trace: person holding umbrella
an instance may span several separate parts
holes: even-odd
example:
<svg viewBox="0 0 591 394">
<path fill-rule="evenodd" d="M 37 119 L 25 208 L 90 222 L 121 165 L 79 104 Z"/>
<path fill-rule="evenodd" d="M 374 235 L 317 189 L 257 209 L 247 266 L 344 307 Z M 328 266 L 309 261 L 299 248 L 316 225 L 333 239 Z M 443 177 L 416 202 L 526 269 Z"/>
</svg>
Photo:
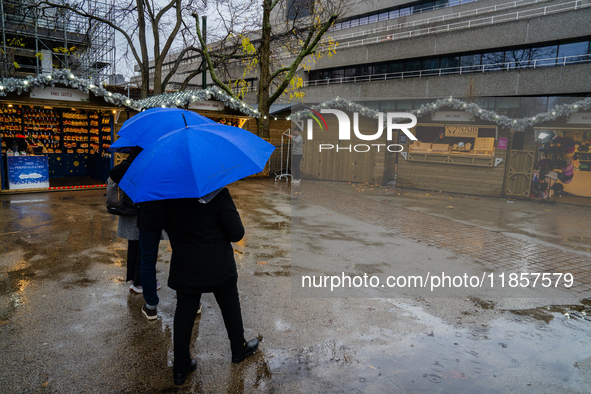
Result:
<svg viewBox="0 0 591 394">
<path fill-rule="evenodd" d="M 183 384 L 188 374 L 196 369 L 196 360 L 190 357 L 191 333 L 203 293 L 213 293 L 221 310 L 228 337 L 230 341 L 233 363 L 239 363 L 257 350 L 259 344 L 256 338 L 247 342 L 244 337 L 244 331 L 237 285 L 237 273 L 233 249 L 231 243 L 240 241 L 244 235 L 244 228 L 231 196 L 227 188 L 223 188 L 209 203 L 203 203 L 201 199 L 177 199 L 164 201 L 164 215 L 167 219 L 166 229 L 171 235 L 172 254 L 168 286 L 177 291 L 177 305 L 174 318 L 174 364 L 173 369 L 175 386 Z"/>
<path fill-rule="evenodd" d="M 238 242 L 244 236 L 244 228 L 229 191 L 223 186 L 263 170 L 275 148 L 270 144 L 246 130 L 215 123 L 196 125 L 186 125 L 181 129 L 172 131 L 149 144 L 131 165 L 119 185 L 135 203 L 163 200 L 162 215 L 173 249 L 168 285 L 177 291 L 177 304 L 174 320 L 174 353 L 173 380 L 176 385 L 182 385 L 189 374 L 196 370 L 198 362 L 190 356 L 191 335 L 202 293 L 213 292 L 221 310 L 232 353 L 231 362 L 239 363 L 259 349 L 258 339 L 245 340 L 237 283 L 237 271 L 231 242 Z M 160 122 L 170 121 L 168 116 Z M 153 112 L 156 116 L 165 111 Z"/>
</svg>

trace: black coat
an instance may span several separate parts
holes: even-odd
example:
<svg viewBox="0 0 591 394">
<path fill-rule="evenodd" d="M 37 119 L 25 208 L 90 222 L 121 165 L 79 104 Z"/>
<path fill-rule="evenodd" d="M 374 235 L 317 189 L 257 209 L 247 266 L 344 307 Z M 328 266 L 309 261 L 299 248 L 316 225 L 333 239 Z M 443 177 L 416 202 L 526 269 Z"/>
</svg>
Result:
<svg viewBox="0 0 591 394">
<path fill-rule="evenodd" d="M 178 199 L 165 201 L 163 211 L 166 222 L 165 229 L 169 234 L 173 251 L 172 256 L 168 284 L 171 288 L 181 292 L 194 293 L 203 292 L 208 288 L 224 283 L 237 276 L 236 266 L 233 249 L 231 242 L 240 241 L 244 235 L 244 228 L 237 210 L 228 189 L 225 188 L 207 204 L 202 204 L 196 199 Z"/>
</svg>

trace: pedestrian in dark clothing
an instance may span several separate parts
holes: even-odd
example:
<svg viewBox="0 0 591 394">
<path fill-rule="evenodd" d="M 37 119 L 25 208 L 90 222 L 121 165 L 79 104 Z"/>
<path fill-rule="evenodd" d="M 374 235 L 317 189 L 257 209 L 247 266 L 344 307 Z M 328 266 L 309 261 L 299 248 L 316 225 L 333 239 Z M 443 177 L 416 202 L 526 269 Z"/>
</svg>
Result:
<svg viewBox="0 0 591 394">
<path fill-rule="evenodd" d="M 157 294 L 157 290 L 160 286 L 156 279 L 156 266 L 160 239 L 165 239 L 165 234 L 163 234 L 164 224 L 163 209 L 163 201 L 148 201 L 139 203 L 138 226 L 139 231 L 140 263 L 140 271 L 143 288 L 143 295 L 145 302 L 141 309 L 142 313 L 147 320 L 155 320 L 157 317 L 157 307 L 159 303 L 159 298 Z"/>
<path fill-rule="evenodd" d="M 118 223 L 117 236 L 128 240 L 127 257 L 127 270 L 126 281 L 131 281 L 130 290 L 138 293 L 142 293 L 142 283 L 140 273 L 140 256 L 139 233 L 137 226 L 138 215 L 124 216 L 119 215 L 118 218 Z M 119 183 L 125 174 L 127 170 L 133 161 L 143 149 L 138 147 L 132 152 L 122 162 L 111 169 L 109 176 L 115 183 Z"/>
<path fill-rule="evenodd" d="M 299 130 L 296 129 L 293 136 L 289 134 L 283 134 L 291 139 L 292 145 L 292 183 L 296 184 L 300 184 L 300 163 L 302 159 L 303 155 L 303 140 Z"/>
<path fill-rule="evenodd" d="M 166 229 L 171 235 L 172 254 L 168 285 L 177 292 L 177 305 L 174 318 L 174 384 L 179 385 L 183 384 L 188 374 L 196 370 L 196 360 L 191 359 L 190 350 L 191 335 L 202 293 L 213 292 L 222 314 L 232 351 L 232 362 L 239 363 L 258 349 L 258 339 L 246 342 L 244 332 L 237 286 L 237 273 L 232 243 L 241 240 L 245 230 L 228 189 L 224 188 L 207 204 L 199 199 L 178 199 L 165 201 L 164 210 L 167 223 Z"/>
</svg>

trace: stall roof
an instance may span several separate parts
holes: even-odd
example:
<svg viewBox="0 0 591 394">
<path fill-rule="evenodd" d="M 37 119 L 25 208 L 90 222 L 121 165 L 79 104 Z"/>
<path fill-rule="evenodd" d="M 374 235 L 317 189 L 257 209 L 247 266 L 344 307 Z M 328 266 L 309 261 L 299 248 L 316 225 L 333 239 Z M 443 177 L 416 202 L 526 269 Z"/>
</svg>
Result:
<svg viewBox="0 0 591 394">
<path fill-rule="evenodd" d="M 551 110 L 532 117 L 527 117 L 516 119 L 510 118 L 504 115 L 500 115 L 492 111 L 481 108 L 475 103 L 470 103 L 451 97 L 448 98 L 436 100 L 431 103 L 422 105 L 419 109 L 414 109 L 407 112 L 419 117 L 432 114 L 443 108 L 450 108 L 468 112 L 481 119 L 503 127 L 518 131 L 523 131 L 529 127 L 533 127 L 542 123 L 555 120 L 560 117 L 564 116 L 568 117 L 577 112 L 591 108 L 591 97 L 569 104 L 565 104 L 557 106 Z M 353 112 L 357 112 L 363 116 L 378 119 L 379 111 L 345 99 L 338 97 L 336 99 L 330 100 L 311 107 L 314 110 L 319 111 L 325 108 L 339 108 Z M 305 117 L 310 113 L 310 109 L 303 109 L 292 114 L 290 119 L 297 121 Z"/>
<path fill-rule="evenodd" d="M 65 85 L 65 86 L 87 92 L 92 92 L 95 97 L 103 97 L 107 103 L 117 106 L 124 106 L 137 111 L 155 107 L 182 107 L 191 103 L 206 101 L 212 99 L 222 101 L 225 105 L 250 117 L 256 118 L 260 116 L 258 111 L 240 100 L 233 98 L 217 87 L 210 88 L 202 90 L 186 91 L 174 93 L 166 93 L 140 100 L 133 100 L 121 94 L 107 91 L 104 87 L 94 84 L 91 80 L 78 78 L 68 70 L 55 70 L 50 74 L 33 77 L 29 76 L 25 79 L 8 78 L 0 80 L 0 97 L 14 92 L 19 95 L 37 87 L 42 89 L 48 86 Z"/>
</svg>

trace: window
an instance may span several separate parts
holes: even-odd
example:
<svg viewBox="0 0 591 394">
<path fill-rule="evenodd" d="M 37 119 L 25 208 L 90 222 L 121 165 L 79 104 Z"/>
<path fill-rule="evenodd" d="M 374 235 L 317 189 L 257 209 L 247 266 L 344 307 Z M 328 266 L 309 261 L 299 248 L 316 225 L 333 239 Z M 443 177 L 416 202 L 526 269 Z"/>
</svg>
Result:
<svg viewBox="0 0 591 394">
<path fill-rule="evenodd" d="M 529 64 L 530 56 L 530 49 L 521 49 L 519 50 L 511 50 L 505 52 L 505 60 L 509 63 L 508 68 L 510 69 L 527 68 Z"/>
<path fill-rule="evenodd" d="M 394 74 L 388 76 L 389 80 L 391 78 L 400 78 L 401 74 L 404 70 L 404 63 L 400 62 L 394 62 L 388 64 L 387 69 L 388 74 Z"/>
<path fill-rule="evenodd" d="M 343 78 L 345 75 L 345 70 L 343 69 L 337 69 L 332 71 L 332 78 L 339 79 Z"/>
<path fill-rule="evenodd" d="M 313 0 L 288 0 L 287 15 L 287 20 L 293 20 L 308 16 L 313 13 Z"/>
<path fill-rule="evenodd" d="M 482 64 L 485 65 L 484 69 L 490 71 L 500 70 L 504 69 L 504 51 L 499 52 L 485 53 L 482 56 Z"/>
<path fill-rule="evenodd" d="M 389 19 L 394 19 L 399 17 L 399 10 L 393 10 L 395 11 L 390 11 L 389 14 Z"/>
<path fill-rule="evenodd" d="M 387 66 L 386 64 L 383 64 L 375 66 L 374 70 L 375 74 L 383 74 L 387 73 Z"/>
<path fill-rule="evenodd" d="M 434 4 L 434 9 L 438 9 L 443 8 L 447 5 L 447 0 L 436 0 Z"/>
<path fill-rule="evenodd" d="M 350 21 L 344 21 L 341 23 L 341 27 L 342 29 L 346 29 L 350 27 Z"/>
<path fill-rule="evenodd" d="M 351 28 L 359 26 L 359 24 L 360 20 L 358 19 L 354 19 L 350 21 L 350 26 Z"/>
<path fill-rule="evenodd" d="M 542 113 L 547 111 L 547 105 L 548 101 L 547 97 L 520 97 L 519 116 L 522 117 L 528 117 L 533 116 L 537 114 Z"/>
<path fill-rule="evenodd" d="M 460 58 L 461 73 L 473 72 L 481 70 L 481 54 L 473 54 L 471 55 L 465 55 Z"/>
<path fill-rule="evenodd" d="M 405 7 L 407 8 L 400 9 L 399 14 L 399 16 L 407 16 L 411 14 L 411 8 L 409 7 Z"/>
<path fill-rule="evenodd" d="M 345 77 L 353 77 L 357 76 L 357 67 L 350 67 L 345 69 Z"/>
<path fill-rule="evenodd" d="M 375 15 L 370 15 L 369 18 L 369 23 L 374 23 L 378 21 L 378 14 L 373 14 Z"/>
<path fill-rule="evenodd" d="M 404 78 L 409 77 L 418 76 L 420 75 L 421 65 L 421 61 L 419 60 L 412 60 L 408 61 L 404 61 Z"/>
<path fill-rule="evenodd" d="M 580 42 L 567 44 L 563 44 L 559 45 L 558 52 L 558 57 L 564 59 L 559 59 L 559 65 L 562 61 L 562 64 L 571 64 L 580 62 L 584 60 L 588 60 L 590 56 L 585 56 L 589 54 L 589 41 Z"/>
<path fill-rule="evenodd" d="M 423 8 L 422 4 L 418 4 L 420 5 L 413 6 L 412 9 L 412 14 L 417 14 L 422 12 Z"/>
<path fill-rule="evenodd" d="M 457 69 L 460 65 L 460 60 L 459 56 L 453 56 L 451 57 L 442 57 L 440 61 L 440 68 L 442 69 L 441 73 L 442 75 L 447 74 L 454 74 L 459 72 L 459 70 Z"/>
<path fill-rule="evenodd" d="M 389 13 L 387 12 L 383 12 L 378 15 L 378 19 L 379 21 L 383 21 L 388 20 L 388 17 Z"/>
<path fill-rule="evenodd" d="M 435 3 L 436 2 L 427 2 L 423 4 L 423 12 L 432 11 L 434 9 Z"/>
<path fill-rule="evenodd" d="M 341 23 L 335 23 L 333 26 L 332 30 L 334 31 L 341 30 L 342 26 L 341 28 Z"/>
<path fill-rule="evenodd" d="M 438 75 L 439 73 L 439 61 L 438 57 L 433 59 L 427 59 L 423 61 L 423 70 L 425 70 L 422 75 Z"/>
<path fill-rule="evenodd" d="M 362 66 L 360 67 L 361 73 L 361 75 L 370 75 L 374 74 L 374 66 L 368 65 L 370 66 Z"/>
<path fill-rule="evenodd" d="M 364 25 L 368 24 L 368 19 L 370 19 L 366 16 L 367 17 L 361 17 L 359 20 L 359 25 Z"/>
<path fill-rule="evenodd" d="M 531 58 L 534 62 L 533 66 L 536 67 L 552 66 L 556 65 L 556 60 L 558 49 L 557 45 L 542 47 L 532 48 L 531 53 Z"/>
</svg>

